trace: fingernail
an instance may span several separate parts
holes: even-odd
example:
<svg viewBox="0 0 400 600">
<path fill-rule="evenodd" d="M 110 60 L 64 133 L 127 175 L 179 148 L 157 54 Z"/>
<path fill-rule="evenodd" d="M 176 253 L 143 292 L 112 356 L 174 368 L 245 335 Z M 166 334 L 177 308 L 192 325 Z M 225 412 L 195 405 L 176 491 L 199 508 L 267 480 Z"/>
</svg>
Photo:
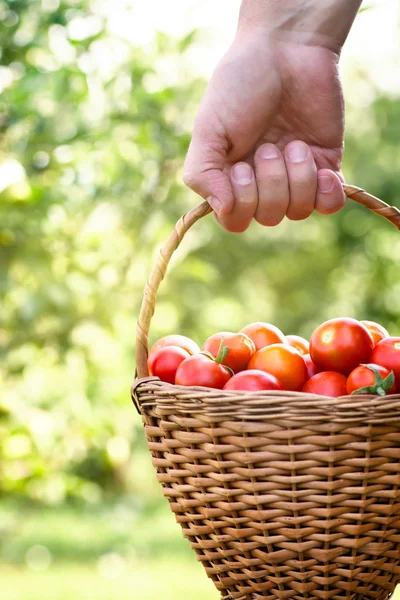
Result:
<svg viewBox="0 0 400 600">
<path fill-rule="evenodd" d="M 241 185 L 246 185 L 252 182 L 253 178 L 253 172 L 251 166 L 246 163 L 240 163 L 235 165 L 232 169 L 232 176 L 235 182 Z"/>
<path fill-rule="evenodd" d="M 333 178 L 329 175 L 322 175 L 318 177 L 318 190 L 323 193 L 326 193 L 331 191 L 333 187 L 334 183 Z"/>
<path fill-rule="evenodd" d="M 261 156 L 262 158 L 267 159 L 277 158 L 279 156 L 278 151 L 274 144 L 266 144 L 262 147 Z"/>
<path fill-rule="evenodd" d="M 292 163 L 296 163 L 303 162 L 307 158 L 309 150 L 307 145 L 303 142 L 299 141 L 291 144 L 287 146 L 286 151 L 289 159 Z"/>
<path fill-rule="evenodd" d="M 215 212 L 219 215 L 221 210 L 222 204 L 219 198 L 216 197 L 212 195 L 207 198 L 207 201 Z"/>
</svg>

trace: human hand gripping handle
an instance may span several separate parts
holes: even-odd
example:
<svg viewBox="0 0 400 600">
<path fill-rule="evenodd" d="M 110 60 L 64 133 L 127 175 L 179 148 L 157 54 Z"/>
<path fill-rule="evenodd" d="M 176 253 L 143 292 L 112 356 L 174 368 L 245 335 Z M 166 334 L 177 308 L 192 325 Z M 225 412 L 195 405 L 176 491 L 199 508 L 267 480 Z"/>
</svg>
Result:
<svg viewBox="0 0 400 600">
<path fill-rule="evenodd" d="M 331 214 L 341 209 L 345 202 L 341 169 L 344 129 L 344 105 L 338 70 L 340 52 L 362 0 L 243 0 L 235 39 L 213 74 L 195 120 L 192 139 L 185 162 L 184 182 L 210 203 L 220 223 L 231 232 L 245 231 L 254 217 L 262 225 L 270 226 L 278 224 L 285 215 L 291 220 L 300 220 L 308 217 L 314 209 L 323 214 Z"/>
</svg>

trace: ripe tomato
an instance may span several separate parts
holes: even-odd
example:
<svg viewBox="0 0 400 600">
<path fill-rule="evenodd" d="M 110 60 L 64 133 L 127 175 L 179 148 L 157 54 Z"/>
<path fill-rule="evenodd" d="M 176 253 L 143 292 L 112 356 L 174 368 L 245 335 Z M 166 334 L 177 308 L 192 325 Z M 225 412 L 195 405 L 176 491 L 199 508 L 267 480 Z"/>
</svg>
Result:
<svg viewBox="0 0 400 600">
<path fill-rule="evenodd" d="M 373 346 L 373 339 L 371 334 L 365 325 L 354 319 L 350 318 L 337 318 L 325 322 L 316 329 L 312 335 L 310 342 L 310 354 L 313 361 L 321 371 L 336 371 L 348 375 L 358 364 L 369 362 Z"/>
<path fill-rule="evenodd" d="M 378 342 L 373 350 L 371 357 L 371 362 L 387 368 L 388 370 L 392 370 L 394 373 L 396 381 L 396 389 L 400 394 L 400 337 L 389 337 Z"/>
<path fill-rule="evenodd" d="M 187 357 L 179 366 L 176 373 L 175 382 L 177 385 L 190 386 L 199 386 L 222 389 L 227 382 L 232 376 L 230 371 L 224 366 L 215 360 L 204 354 L 198 354 Z"/>
<path fill-rule="evenodd" d="M 249 365 L 249 369 L 259 369 L 275 376 L 282 384 L 285 390 L 300 391 L 307 379 L 307 369 L 303 357 L 293 348 L 286 344 L 272 344 L 257 351 L 250 361 Z"/>
<path fill-rule="evenodd" d="M 166 346 L 176 346 L 184 349 L 190 354 L 195 354 L 200 352 L 200 349 L 196 343 L 188 337 L 177 334 L 171 334 L 173 335 L 168 335 L 161 338 L 151 347 L 148 357 L 148 367 L 150 375 L 154 375 L 152 365 L 153 361 L 153 357 L 156 351 Z"/>
<path fill-rule="evenodd" d="M 222 338 L 223 340 L 223 346 L 228 348 L 228 352 L 221 362 L 230 368 L 236 373 L 247 368 L 249 362 L 256 350 L 253 341 L 246 335 L 242 333 L 220 332 L 209 337 L 203 345 L 202 350 L 210 353 L 215 357 L 218 353 Z"/>
<path fill-rule="evenodd" d="M 182 348 L 175 346 L 164 346 L 152 354 L 152 374 L 158 377 L 163 381 L 174 385 L 175 381 L 176 372 L 179 366 L 184 360 L 190 356 L 189 352 L 188 352 Z"/>
<path fill-rule="evenodd" d="M 286 342 L 297 350 L 303 356 L 309 353 L 309 342 L 304 338 L 300 336 L 294 335 L 287 335 L 286 338 Z"/>
<path fill-rule="evenodd" d="M 360 322 L 365 325 L 370 332 L 372 336 L 374 341 L 374 346 L 380 341 L 385 338 L 389 337 L 388 331 L 381 325 L 372 321 L 364 320 Z"/>
<path fill-rule="evenodd" d="M 309 379 L 321 371 L 318 368 L 312 360 L 310 354 L 306 354 L 304 355 L 303 356 L 304 362 L 305 362 L 308 374 Z"/>
<path fill-rule="evenodd" d="M 226 390 L 244 390 L 251 391 L 274 390 L 283 390 L 284 388 L 278 379 L 273 375 L 260 370 L 253 369 L 251 370 L 243 371 L 233 376 L 225 385 L 223 389 Z"/>
<path fill-rule="evenodd" d="M 332 397 L 339 397 L 347 394 L 346 382 L 347 380 L 343 374 L 330 371 L 325 371 L 317 374 L 312 377 L 305 384 L 302 389 L 303 392 Z"/>
<path fill-rule="evenodd" d="M 277 343 L 285 343 L 285 335 L 274 325 L 262 322 L 256 322 L 245 327 L 240 331 L 252 339 L 257 350 L 269 345 Z"/>
<path fill-rule="evenodd" d="M 366 393 L 383 396 L 387 394 L 395 394 L 396 388 L 393 372 L 381 366 L 372 363 L 365 365 L 361 365 L 355 368 L 350 374 L 347 381 L 347 391 L 349 395 L 356 391 L 361 394 Z M 393 381 L 391 386 L 391 380 Z"/>
</svg>

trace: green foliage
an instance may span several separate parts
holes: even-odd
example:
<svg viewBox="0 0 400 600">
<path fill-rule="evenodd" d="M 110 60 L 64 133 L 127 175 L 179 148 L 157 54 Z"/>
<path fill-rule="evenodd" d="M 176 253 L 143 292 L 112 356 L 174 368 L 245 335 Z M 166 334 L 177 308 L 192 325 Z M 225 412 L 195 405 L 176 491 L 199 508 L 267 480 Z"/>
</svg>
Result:
<svg viewBox="0 0 400 600">
<path fill-rule="evenodd" d="M 49 504 L 59 504 L 74 497 L 92 505 L 128 490 L 140 503 L 158 502 L 160 495 L 141 432 L 141 424 L 128 399 L 134 368 L 135 321 L 140 305 L 144 283 L 154 261 L 155 252 L 180 216 L 198 200 L 180 182 L 194 113 L 205 85 L 177 67 L 195 38 L 196 31 L 177 41 L 160 34 L 144 49 L 112 30 L 105 3 L 81 1 L 0 0 L 1 43 L 0 104 L 0 256 L 2 309 L 0 313 L 0 492 L 5 495 L 26 497 Z M 237 330 L 252 320 L 272 321 L 286 332 L 309 336 L 316 324 L 327 318 L 343 315 L 379 320 L 395 334 L 400 332 L 397 274 L 400 238 L 392 226 L 357 205 L 331 217 L 315 216 L 303 223 L 286 222 L 271 230 L 254 224 L 242 237 L 226 233 L 209 217 L 195 226 L 179 249 L 160 291 L 150 339 L 175 331 L 188 335 L 200 342 L 217 330 Z M 363 186 L 390 203 L 398 202 L 400 184 L 398 180 L 400 111 L 398 98 L 380 94 L 359 73 L 355 79 L 371 100 L 362 104 L 357 94 L 349 100 L 345 168 L 348 181 Z"/>
<path fill-rule="evenodd" d="M 0 17 L 3 23 L 3 86 L 1 127 L 4 135 L 0 150 L 2 192 L 0 196 L 0 254 L 2 309 L 0 316 L 1 389 L 0 454 L 4 466 L 0 478 L 0 492 L 23 495 L 54 504 L 72 496 L 95 502 L 105 494 L 139 486 L 150 477 L 136 477 L 128 460 L 134 446 L 140 453 L 141 440 L 136 441 L 137 420 L 129 402 L 129 389 L 134 367 L 134 332 L 144 278 L 150 267 L 152 251 L 188 204 L 177 178 L 189 140 L 189 130 L 180 116 L 191 102 L 198 102 L 201 85 L 193 80 L 176 87 L 156 72 L 159 56 L 177 60 L 191 42 L 194 34 L 176 42 L 160 35 L 147 52 L 110 32 L 98 6 L 84 2 L 44 2 L 32 1 L 0 3 Z"/>
</svg>

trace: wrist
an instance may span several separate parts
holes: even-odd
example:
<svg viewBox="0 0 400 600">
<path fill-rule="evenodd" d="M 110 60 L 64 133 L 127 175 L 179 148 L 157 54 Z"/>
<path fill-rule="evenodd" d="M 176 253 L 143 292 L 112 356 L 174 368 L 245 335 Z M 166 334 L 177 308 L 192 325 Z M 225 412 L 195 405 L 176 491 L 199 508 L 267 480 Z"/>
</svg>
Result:
<svg viewBox="0 0 400 600">
<path fill-rule="evenodd" d="M 244 38 L 258 34 L 269 40 L 280 40 L 287 42 L 313 46 L 320 46 L 325 47 L 339 54 L 349 32 L 362 0 L 279 0 L 242 0 L 237 33 L 238 38 Z"/>
</svg>

